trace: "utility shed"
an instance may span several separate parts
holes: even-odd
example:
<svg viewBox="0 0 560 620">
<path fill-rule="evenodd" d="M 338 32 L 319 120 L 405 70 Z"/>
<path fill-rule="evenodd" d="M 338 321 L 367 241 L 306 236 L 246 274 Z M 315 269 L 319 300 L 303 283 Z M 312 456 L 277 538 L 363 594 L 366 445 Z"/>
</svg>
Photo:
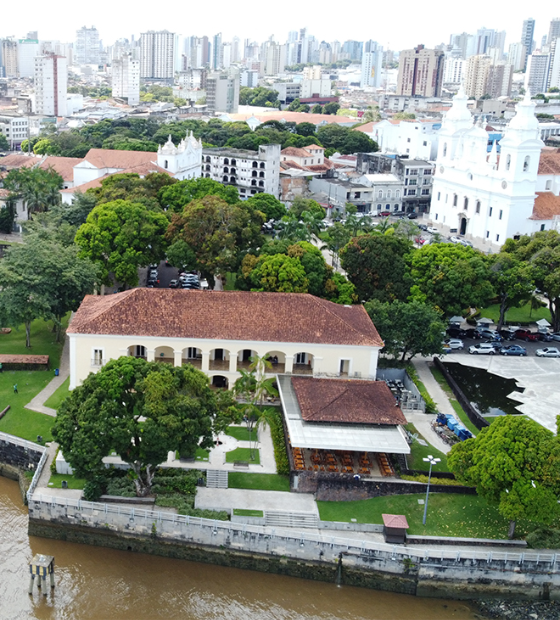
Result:
<svg viewBox="0 0 560 620">
<path fill-rule="evenodd" d="M 390 543 L 396 543 L 403 544 L 406 540 L 406 531 L 409 526 L 406 517 L 402 515 L 382 514 L 382 517 L 384 525 L 384 530 L 385 542 Z"/>
</svg>

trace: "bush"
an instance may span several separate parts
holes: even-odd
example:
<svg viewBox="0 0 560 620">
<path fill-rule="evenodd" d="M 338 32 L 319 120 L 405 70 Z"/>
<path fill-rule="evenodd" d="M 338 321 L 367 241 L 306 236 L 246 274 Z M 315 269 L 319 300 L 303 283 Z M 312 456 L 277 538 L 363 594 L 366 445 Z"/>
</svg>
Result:
<svg viewBox="0 0 560 620">
<path fill-rule="evenodd" d="M 560 548 L 560 530 L 543 526 L 535 529 L 526 536 L 526 541 L 529 546 L 533 548 L 548 549 L 556 549 Z"/>
<path fill-rule="evenodd" d="M 432 476 L 431 480 L 431 484 L 434 485 L 459 486 L 464 486 L 455 479 L 445 478 L 436 478 Z M 428 484 L 428 475 L 401 475 L 400 477 L 404 480 L 413 481 Z"/>
<path fill-rule="evenodd" d="M 175 494 L 176 495 L 160 496 L 156 499 L 156 505 L 163 507 L 171 507 L 177 509 L 178 514 L 189 516 L 226 521 L 229 520 L 229 516 L 227 512 L 223 511 L 218 511 L 198 509 L 194 508 L 194 496 L 187 496 Z"/>
<path fill-rule="evenodd" d="M 83 490 L 83 499 L 87 501 L 98 501 L 100 497 L 104 492 L 106 483 L 106 479 L 102 476 L 95 476 L 92 480 L 88 480 L 85 484 Z"/>
<path fill-rule="evenodd" d="M 274 448 L 274 455 L 278 474 L 283 475 L 290 475 L 290 469 L 283 426 L 280 414 L 276 411 L 270 410 L 267 418 L 271 431 L 271 435 Z"/>
<path fill-rule="evenodd" d="M 129 477 L 124 478 L 113 478 L 107 482 L 106 490 L 106 494 L 114 496 L 127 497 L 136 497 L 136 488 L 132 479 L 128 478 Z"/>
<path fill-rule="evenodd" d="M 435 403 L 426 390 L 424 385 L 419 379 L 417 375 L 416 370 L 412 364 L 407 364 L 406 369 L 407 373 L 418 389 L 421 395 L 425 402 L 426 406 L 425 413 L 437 413 L 437 408 Z"/>
</svg>

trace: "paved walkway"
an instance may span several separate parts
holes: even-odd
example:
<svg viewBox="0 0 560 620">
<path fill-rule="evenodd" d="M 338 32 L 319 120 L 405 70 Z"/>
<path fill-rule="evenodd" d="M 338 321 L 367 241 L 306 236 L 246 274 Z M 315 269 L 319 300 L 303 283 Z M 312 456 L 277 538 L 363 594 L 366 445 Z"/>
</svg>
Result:
<svg viewBox="0 0 560 620">
<path fill-rule="evenodd" d="M 313 495 L 286 492 L 237 489 L 222 489 L 199 487 L 196 493 L 195 508 L 221 510 L 235 508 L 268 511 L 277 511 L 299 513 L 311 513 L 318 516 L 318 509 Z"/>
<path fill-rule="evenodd" d="M 66 337 L 61 357 L 59 376 L 52 379 L 47 386 L 28 403 L 25 408 L 54 417 L 56 417 L 56 410 L 44 405 L 45 401 L 60 387 L 69 376 L 69 339 Z"/>
<path fill-rule="evenodd" d="M 21 233 L 12 233 L 10 234 L 0 233 L 0 243 L 4 241 L 8 242 L 17 243 L 22 243 L 22 237 Z"/>
</svg>

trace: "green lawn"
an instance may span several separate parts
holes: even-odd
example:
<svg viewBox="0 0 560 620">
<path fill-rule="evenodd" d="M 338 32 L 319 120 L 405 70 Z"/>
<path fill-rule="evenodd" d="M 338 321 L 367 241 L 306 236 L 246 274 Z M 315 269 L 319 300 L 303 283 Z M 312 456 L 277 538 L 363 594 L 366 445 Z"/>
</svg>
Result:
<svg viewBox="0 0 560 620">
<path fill-rule="evenodd" d="M 57 474 L 51 474 L 48 486 L 52 488 L 62 488 L 62 481 L 65 480 L 67 481 L 69 489 L 83 489 L 86 482 L 86 480 L 84 479 L 77 478 L 72 475 L 67 475 L 55 473 Z"/>
<path fill-rule="evenodd" d="M 257 510 L 239 509 L 233 509 L 233 514 L 236 516 L 258 517 L 260 518 L 264 517 L 264 512 L 262 511 Z"/>
<path fill-rule="evenodd" d="M 321 520 L 349 522 L 354 519 L 359 523 L 382 523 L 382 514 L 402 514 L 406 516 L 409 525 L 408 534 L 415 535 L 497 538 L 506 539 L 509 522 L 500 515 L 496 507 L 489 505 L 485 499 L 475 495 L 430 493 L 426 526 L 422 525 L 424 506 L 417 501 L 425 499 L 425 493 L 419 494 L 380 497 L 367 500 L 348 502 L 317 502 Z M 526 534 L 528 523 L 518 522 L 517 537 Z"/>
<path fill-rule="evenodd" d="M 441 462 L 434 466 L 433 471 L 449 472 L 446 455 L 431 445 L 425 446 L 420 445 L 417 441 L 414 441 L 411 446 L 411 454 L 407 456 L 407 460 L 409 469 L 420 470 L 428 470 L 427 464 L 422 459 L 430 455 L 441 459 Z M 413 424 L 408 424 L 404 427 L 413 434 L 418 434 L 418 437 L 427 441 L 417 430 Z"/>
<path fill-rule="evenodd" d="M 0 411 L 10 404 L 10 409 L 0 421 L 0 431 L 18 436 L 31 441 L 36 441 L 38 435 L 42 435 L 45 441 L 52 441 L 51 428 L 54 422 L 53 417 L 25 409 L 24 406 L 49 383 L 53 375 L 48 371 L 3 371 L 0 375 Z M 14 394 L 13 387 L 17 383 L 19 393 Z"/>
<path fill-rule="evenodd" d="M 506 314 L 506 321 L 510 323 L 516 323 L 520 322 L 525 323 L 534 322 L 543 318 L 544 318 L 551 322 L 551 317 L 550 310 L 546 307 L 540 308 L 531 312 L 531 307 L 529 303 L 521 307 L 509 309 Z M 499 304 L 495 304 L 481 310 L 481 318 L 491 318 L 496 324 L 499 319 Z"/>
<path fill-rule="evenodd" d="M 63 383 L 45 402 L 45 406 L 58 410 L 59 407 L 62 402 L 69 394 L 69 376 Z"/>
<path fill-rule="evenodd" d="M 248 448 L 237 448 L 234 450 L 226 453 L 226 463 L 232 463 L 236 461 L 241 461 L 246 462 L 252 464 L 260 464 L 260 455 L 259 450 L 255 449 L 252 450 L 254 458 L 252 461 L 250 457 L 252 451 Z"/>
<path fill-rule="evenodd" d="M 233 437 L 239 441 L 255 441 L 257 436 L 256 429 L 253 429 L 250 436 L 246 426 L 229 426 L 226 432 L 227 435 Z"/>
<path fill-rule="evenodd" d="M 440 386 L 447 395 L 452 406 L 461 422 L 469 431 L 475 435 L 476 435 L 480 432 L 470 420 L 458 401 L 455 398 L 452 390 L 444 376 L 440 370 L 431 365 L 430 368 L 432 374 Z"/>
<path fill-rule="evenodd" d="M 289 477 L 276 474 L 264 474 L 236 472 L 229 472 L 228 477 L 228 487 L 240 489 L 263 490 L 281 491 L 290 492 L 290 486 Z"/>
</svg>

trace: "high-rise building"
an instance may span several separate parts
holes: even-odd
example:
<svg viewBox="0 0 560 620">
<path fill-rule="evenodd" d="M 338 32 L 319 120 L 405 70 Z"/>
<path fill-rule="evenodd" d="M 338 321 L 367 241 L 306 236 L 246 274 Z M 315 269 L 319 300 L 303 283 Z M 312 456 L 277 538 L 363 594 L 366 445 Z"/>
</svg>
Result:
<svg viewBox="0 0 560 620">
<path fill-rule="evenodd" d="M 281 45 L 273 41 L 267 41 L 265 45 L 264 60 L 265 64 L 264 71 L 265 75 L 270 75 L 274 76 L 280 73 L 283 73 L 286 65 L 286 45 Z"/>
<path fill-rule="evenodd" d="M 363 51 L 363 44 L 364 43 L 352 40 L 349 40 L 344 42 L 342 46 L 341 53 L 341 57 L 346 59 L 355 60 L 361 60 Z"/>
<path fill-rule="evenodd" d="M 513 66 L 513 71 L 523 71 L 526 64 L 527 49 L 523 43 L 519 42 L 520 43 L 514 43 L 509 46 L 508 58 L 508 62 Z"/>
<path fill-rule="evenodd" d="M 212 52 L 211 61 L 210 65 L 211 69 L 217 70 L 223 66 L 222 47 L 222 33 L 215 34 L 212 39 Z"/>
<path fill-rule="evenodd" d="M 76 32 L 76 38 L 74 54 L 74 62 L 79 65 L 90 64 L 99 65 L 100 61 L 100 48 L 99 33 L 95 27 L 88 28 L 84 26 Z"/>
<path fill-rule="evenodd" d="M 175 38 L 174 34 L 167 31 L 150 31 L 141 34 L 140 74 L 142 78 L 168 80 L 172 80 L 174 76 L 174 48 Z"/>
<path fill-rule="evenodd" d="M 479 99 L 487 94 L 488 77 L 489 69 L 491 65 L 491 60 L 489 56 L 485 55 L 476 55 L 471 57 L 467 60 L 464 89 L 467 97 L 473 97 Z"/>
<path fill-rule="evenodd" d="M 5 39 L 1 41 L 2 51 L 2 61 L 4 69 L 4 76 L 10 78 L 17 77 L 18 73 L 18 47 L 17 42 L 13 39 Z"/>
<path fill-rule="evenodd" d="M 548 88 L 557 87 L 555 88 L 560 88 L 560 37 L 555 39 L 554 39 L 551 45 L 551 55 L 549 75 L 548 82 Z"/>
<path fill-rule="evenodd" d="M 399 59 L 399 68 L 397 82 L 397 95 L 428 97 L 439 97 L 441 93 L 445 58 L 442 50 L 425 49 L 423 45 L 418 45 L 415 49 L 401 51 Z"/>
<path fill-rule="evenodd" d="M 527 66 L 528 56 L 532 55 L 533 49 L 533 42 L 535 25 L 535 21 L 533 18 L 529 18 L 524 20 L 522 29 L 521 42 L 526 48 L 527 52 L 527 56 L 525 62 L 524 71 Z"/>
<path fill-rule="evenodd" d="M 525 86 L 530 92 L 532 96 L 541 93 L 545 93 L 547 90 L 551 58 L 550 54 L 534 53 L 528 57 Z"/>
<path fill-rule="evenodd" d="M 112 68 L 112 96 L 126 99 L 129 105 L 138 105 L 140 101 L 140 61 L 133 59 L 132 54 L 126 53 L 119 59 L 113 61 Z"/>
<path fill-rule="evenodd" d="M 50 116 L 67 116 L 67 78 L 68 74 L 67 59 L 53 54 L 34 57 L 34 66 L 35 104 L 35 113 Z"/>
<path fill-rule="evenodd" d="M 488 72 L 486 92 L 485 94 L 489 95 L 491 99 L 496 99 L 503 96 L 510 96 L 512 87 L 513 69 L 512 65 L 508 64 L 503 61 L 499 61 L 490 65 Z"/>
<path fill-rule="evenodd" d="M 549 32 L 547 42 L 549 45 L 556 39 L 560 38 L 560 18 L 554 18 L 550 23 Z"/>
<path fill-rule="evenodd" d="M 372 87 L 376 88 L 381 85 L 383 52 L 383 47 L 379 45 L 375 41 L 369 40 L 364 43 L 362 58 L 361 75 L 361 79 L 360 83 L 361 87 Z"/>
<path fill-rule="evenodd" d="M 464 73 L 466 62 L 462 57 L 447 56 L 445 64 L 443 84 L 458 85 L 462 83 L 464 78 Z"/>
<path fill-rule="evenodd" d="M 39 54 L 40 46 L 38 39 L 26 39 L 28 38 L 18 40 L 17 47 L 17 57 L 18 73 L 19 77 L 31 78 L 34 76 L 35 64 L 35 57 Z"/>
<path fill-rule="evenodd" d="M 461 50 L 461 58 L 466 59 L 475 53 L 475 43 L 476 45 L 475 37 L 465 32 L 459 34 L 455 34 L 451 35 L 450 40 L 450 45 L 452 49 L 457 48 Z"/>
<path fill-rule="evenodd" d="M 231 49 L 231 62 L 236 63 L 242 60 L 242 54 L 241 43 L 239 37 L 235 36 L 232 40 Z"/>
<path fill-rule="evenodd" d="M 230 113 L 237 113 L 239 102 L 239 92 L 240 80 L 238 71 L 231 69 L 229 72 L 215 72 L 208 75 L 206 80 L 207 110 L 211 115 L 217 112 Z"/>
</svg>

